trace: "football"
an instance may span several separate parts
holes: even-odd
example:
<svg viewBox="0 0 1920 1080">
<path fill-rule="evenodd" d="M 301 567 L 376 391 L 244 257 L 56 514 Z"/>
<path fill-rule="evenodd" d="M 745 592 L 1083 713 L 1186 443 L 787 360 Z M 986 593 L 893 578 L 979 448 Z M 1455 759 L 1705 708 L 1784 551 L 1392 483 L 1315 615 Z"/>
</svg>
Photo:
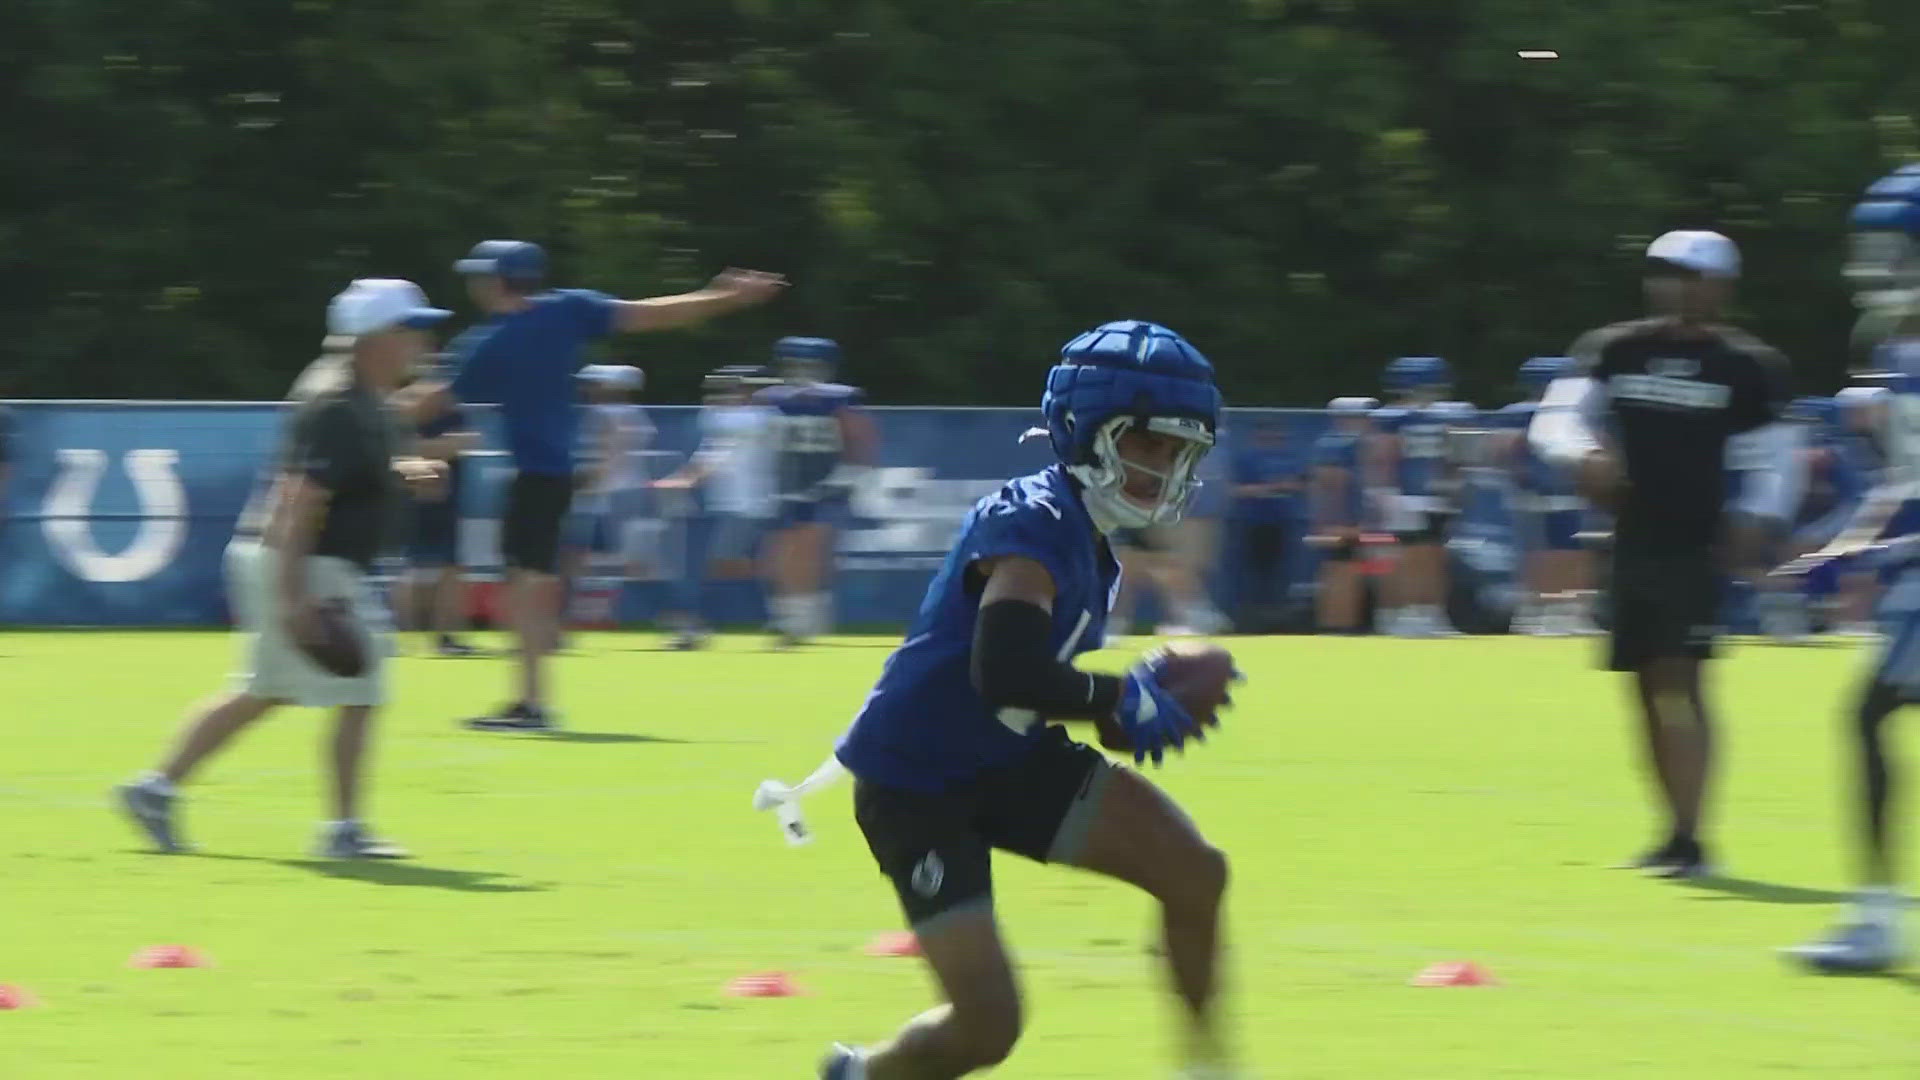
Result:
<svg viewBox="0 0 1920 1080">
<path fill-rule="evenodd" d="M 1217 726 L 1219 709 L 1230 706 L 1230 692 L 1237 670 L 1230 652 L 1216 643 L 1176 641 L 1163 644 L 1147 656 L 1149 661 L 1161 663 L 1164 673 L 1160 683 L 1184 705 L 1196 721 L 1205 726 Z"/>
<path fill-rule="evenodd" d="M 335 676 L 351 678 L 361 675 L 367 667 L 367 646 L 345 600 L 335 599 L 315 605 L 315 617 L 310 626 L 310 633 L 296 639 L 296 643 L 304 654 L 321 669 Z"/>
</svg>

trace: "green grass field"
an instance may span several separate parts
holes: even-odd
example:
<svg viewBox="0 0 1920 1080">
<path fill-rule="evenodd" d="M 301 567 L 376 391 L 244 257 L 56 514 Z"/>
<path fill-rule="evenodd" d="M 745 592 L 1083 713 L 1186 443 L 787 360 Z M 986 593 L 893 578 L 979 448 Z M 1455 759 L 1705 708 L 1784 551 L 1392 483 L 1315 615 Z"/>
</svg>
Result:
<svg viewBox="0 0 1920 1080">
<path fill-rule="evenodd" d="M 419 854 L 412 864 L 350 867 L 306 858 L 319 810 L 318 715 L 290 710 L 259 729 L 189 789 L 184 822 L 203 855 L 150 856 L 107 808 L 106 788 L 152 761 L 188 703 L 218 685 L 230 663 L 230 641 L 216 634 L 0 634 L 7 727 L 0 776 L 0 979 L 37 993 L 41 1007 L 0 1014 L 0 1078 L 807 1077 L 830 1039 L 873 1040 L 931 1001 L 916 961 L 867 958 L 860 948 L 898 914 L 850 819 L 845 785 L 810 804 L 819 842 L 791 850 L 748 801 L 757 780 L 805 775 L 860 701 L 890 641 L 847 638 L 797 654 L 765 655 L 747 638 L 692 656 L 662 651 L 652 635 L 590 635 L 558 663 L 565 738 L 488 737 L 456 730 L 450 720 L 496 703 L 505 684 L 503 662 L 402 658 L 376 767 L 375 823 Z M 1606 867 L 1650 838 L 1616 679 L 1589 669 L 1591 643 L 1520 640 L 1413 642 L 1297 638 L 1230 641 L 1251 677 L 1221 736 L 1159 774 L 1232 858 L 1233 1013 L 1254 1075 L 1266 1078 L 1894 1077 L 1920 1070 L 1920 979 L 1817 980 L 1787 970 L 1773 950 L 1822 930 L 1847 878 L 1836 711 L 1862 659 L 1855 649 L 1738 647 L 1716 675 L 1730 732 L 1720 828 L 1728 880 L 1691 887 L 1650 882 Z M 999 866 L 1000 909 L 1024 970 L 1032 1023 L 1004 1078 L 1165 1077 L 1173 1035 L 1148 956 L 1148 902 L 1106 881 L 1005 860 Z M 1424 964 L 1479 960 L 1504 982 L 1490 989 L 1410 989 L 1406 980 Z M 215 959 L 209 971 L 130 971 L 128 955 L 154 943 L 190 943 Z M 808 994 L 780 1000 L 728 1000 L 722 983 L 764 969 L 789 971 Z"/>
</svg>

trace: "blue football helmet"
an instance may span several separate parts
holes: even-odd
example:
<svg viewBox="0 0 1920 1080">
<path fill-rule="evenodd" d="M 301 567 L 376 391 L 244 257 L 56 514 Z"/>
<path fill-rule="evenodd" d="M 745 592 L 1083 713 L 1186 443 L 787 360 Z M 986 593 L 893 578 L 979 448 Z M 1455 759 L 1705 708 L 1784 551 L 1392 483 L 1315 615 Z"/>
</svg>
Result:
<svg viewBox="0 0 1920 1080">
<path fill-rule="evenodd" d="M 1176 521 L 1200 484 L 1194 471 L 1214 443 L 1222 401 L 1208 360 L 1178 333 L 1152 322 L 1125 320 L 1108 323 L 1075 337 L 1062 348 L 1060 361 L 1049 373 L 1041 405 L 1049 441 L 1065 470 L 1083 485 L 1086 505 L 1103 532 Z M 1135 425 L 1185 441 L 1166 473 L 1122 460 L 1118 445 L 1120 437 Z M 1129 470 L 1154 475 L 1162 483 L 1155 503 L 1143 506 L 1123 494 Z"/>
<path fill-rule="evenodd" d="M 1920 165 L 1908 165 L 1871 185 L 1849 216 L 1852 233 L 1850 253 L 1844 272 L 1862 309 L 1895 308 L 1903 312 L 1911 310 L 1920 296 Z"/>
<path fill-rule="evenodd" d="M 1420 393 L 1436 396 L 1443 395 L 1451 386 L 1451 369 L 1444 359 L 1437 357 L 1416 357 L 1399 357 L 1388 364 L 1383 375 L 1383 387 L 1390 392 L 1402 395 Z"/>
<path fill-rule="evenodd" d="M 840 346 L 830 338 L 789 336 L 776 341 L 773 351 L 776 367 L 783 379 L 793 383 L 806 384 L 825 382 L 832 378 L 841 356 Z"/>
<path fill-rule="evenodd" d="M 1563 376 L 1572 366 L 1571 358 L 1559 356 L 1540 356 L 1527 359 L 1519 368 L 1518 382 L 1523 389 L 1537 397 L 1555 380 Z"/>
</svg>

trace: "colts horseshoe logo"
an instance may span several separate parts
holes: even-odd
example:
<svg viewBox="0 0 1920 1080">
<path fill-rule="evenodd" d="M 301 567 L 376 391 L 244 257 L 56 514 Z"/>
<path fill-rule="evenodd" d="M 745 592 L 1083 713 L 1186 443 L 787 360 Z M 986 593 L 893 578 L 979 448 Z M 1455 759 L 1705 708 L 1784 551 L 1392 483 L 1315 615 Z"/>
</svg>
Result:
<svg viewBox="0 0 1920 1080">
<path fill-rule="evenodd" d="M 62 449 L 57 452 L 62 467 L 43 504 L 42 526 L 45 539 L 61 563 L 80 579 L 103 584 L 144 580 L 169 564 L 183 545 L 187 529 L 185 492 L 175 468 L 178 456 L 173 449 L 138 449 L 127 452 L 123 465 L 139 502 L 139 528 L 133 540 L 118 554 L 103 553 L 93 539 L 90 522 L 94 495 L 108 462 L 107 453 L 97 449 Z"/>
</svg>

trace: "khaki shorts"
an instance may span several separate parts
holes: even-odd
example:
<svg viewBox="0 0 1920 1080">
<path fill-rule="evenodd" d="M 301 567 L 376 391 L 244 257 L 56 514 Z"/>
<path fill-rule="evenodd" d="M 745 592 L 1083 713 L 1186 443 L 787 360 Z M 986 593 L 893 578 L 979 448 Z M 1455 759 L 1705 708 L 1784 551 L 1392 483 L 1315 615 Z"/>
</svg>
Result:
<svg viewBox="0 0 1920 1080">
<path fill-rule="evenodd" d="M 312 707 L 375 706 L 385 703 L 385 661 L 392 648 L 389 619 L 370 589 L 360 568 L 349 560 L 327 556 L 308 557 L 308 590 L 315 600 L 345 599 L 367 644 L 368 666 L 361 675 L 350 678 L 334 676 L 317 667 L 288 637 L 283 626 L 283 608 L 277 584 L 278 558 L 274 551 L 252 538 L 236 538 L 226 549 L 225 566 L 229 596 L 243 640 L 242 668 L 234 678 L 239 689 L 257 697 Z"/>
</svg>

